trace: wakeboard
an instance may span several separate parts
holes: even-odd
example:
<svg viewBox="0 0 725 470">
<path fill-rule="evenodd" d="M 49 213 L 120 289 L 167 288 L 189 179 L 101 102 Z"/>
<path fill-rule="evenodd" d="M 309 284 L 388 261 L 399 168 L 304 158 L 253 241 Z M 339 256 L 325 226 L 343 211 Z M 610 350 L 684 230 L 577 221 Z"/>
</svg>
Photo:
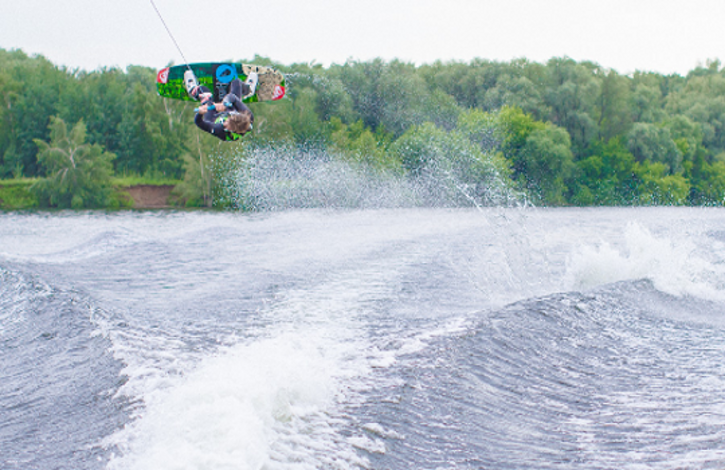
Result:
<svg viewBox="0 0 725 470">
<path fill-rule="evenodd" d="M 284 75 L 273 67 L 236 63 L 193 63 L 167 67 L 159 71 L 157 75 L 157 90 L 159 95 L 166 98 L 188 101 L 194 101 L 188 94 L 184 85 L 183 74 L 190 68 L 194 73 L 199 84 L 212 90 L 214 102 L 220 102 L 227 93 L 229 85 L 236 77 L 244 81 L 251 72 L 258 73 L 258 83 L 254 95 L 244 98 L 244 102 L 274 101 L 283 98 L 286 92 L 286 84 Z"/>
</svg>

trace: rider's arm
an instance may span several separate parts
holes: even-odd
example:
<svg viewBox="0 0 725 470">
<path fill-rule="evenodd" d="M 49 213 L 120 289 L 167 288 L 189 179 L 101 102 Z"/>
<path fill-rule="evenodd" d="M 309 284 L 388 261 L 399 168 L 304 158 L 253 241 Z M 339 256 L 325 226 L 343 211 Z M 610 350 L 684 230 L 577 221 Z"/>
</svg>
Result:
<svg viewBox="0 0 725 470">
<path fill-rule="evenodd" d="M 251 110 L 247 106 L 240 98 L 233 94 L 229 94 L 224 98 L 224 102 L 229 104 L 222 105 L 227 109 L 230 108 L 240 113 L 250 113 L 252 123 L 254 119 Z"/>
<path fill-rule="evenodd" d="M 203 114 L 199 111 L 195 116 L 194 123 L 201 129 L 221 139 L 221 140 L 225 140 L 225 130 L 223 124 L 219 124 L 212 122 L 214 121 L 205 120 Z"/>
</svg>

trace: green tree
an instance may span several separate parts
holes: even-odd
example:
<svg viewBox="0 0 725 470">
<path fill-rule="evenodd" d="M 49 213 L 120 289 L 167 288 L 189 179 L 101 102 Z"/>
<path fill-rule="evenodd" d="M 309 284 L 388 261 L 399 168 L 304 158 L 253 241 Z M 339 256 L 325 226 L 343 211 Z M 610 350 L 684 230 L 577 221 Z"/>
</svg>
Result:
<svg viewBox="0 0 725 470">
<path fill-rule="evenodd" d="M 57 114 L 59 98 L 72 83 L 72 75 L 58 68 L 41 56 L 31 58 L 20 51 L 12 51 L 8 53 L 0 53 L 0 68 L 5 76 L 4 81 L 9 84 L 8 90 L 3 89 L 3 95 L 5 120 L 11 126 L 7 131 L 12 139 L 6 143 L 7 147 L 0 152 L 12 160 L 8 169 L 14 173 L 18 167 L 25 176 L 37 176 L 41 170 L 38 165 L 37 156 L 38 149 L 33 140 L 46 137 L 50 116 Z"/>
<path fill-rule="evenodd" d="M 693 171 L 693 181 L 691 193 L 691 201 L 696 204 L 715 205 L 725 205 L 725 162 L 718 160 L 710 164 L 702 160 L 697 162 Z"/>
<path fill-rule="evenodd" d="M 541 119 L 544 114 L 548 114 L 548 110 L 541 95 L 541 90 L 536 86 L 532 80 L 525 76 L 521 75 L 524 71 L 516 70 L 519 74 L 514 75 L 507 73 L 502 74 L 498 79 L 496 85 L 486 91 L 483 97 L 483 109 L 496 110 L 505 106 L 514 107 L 519 108 L 537 118 Z"/>
<path fill-rule="evenodd" d="M 37 138 L 35 142 L 39 149 L 38 160 L 45 170 L 46 176 L 34 184 L 32 188 L 42 205 L 53 207 L 78 209 L 83 208 L 104 207 L 110 204 L 111 189 L 112 161 L 116 155 L 105 152 L 100 145 L 86 143 L 86 127 L 82 120 L 77 123 L 69 133 L 65 121 L 54 116 L 51 120 L 50 144 Z"/>
<path fill-rule="evenodd" d="M 472 109 L 461 113 L 458 118 L 457 129 L 465 135 L 485 153 L 501 151 L 501 134 L 499 124 L 499 118 L 498 114 L 485 112 L 479 109 Z M 515 108 L 504 108 L 503 113 Z"/>
<path fill-rule="evenodd" d="M 636 162 L 633 155 L 628 151 L 621 138 L 617 137 L 606 142 L 600 140 L 591 146 L 593 155 L 577 162 L 577 180 L 574 186 L 573 203 L 581 205 L 620 205 L 631 204 L 637 201 L 637 194 Z"/>
<path fill-rule="evenodd" d="M 368 167 L 378 171 L 391 171 L 395 173 L 400 173 L 402 169 L 400 161 L 391 157 L 387 150 L 392 140 L 391 134 L 374 133 L 364 126 L 363 122 L 359 120 L 349 126 L 344 124 L 339 118 L 333 117 L 330 124 L 332 130 L 330 138 L 334 151 L 342 156 L 347 160 L 355 163 L 367 165 Z"/>
<path fill-rule="evenodd" d="M 400 160 L 414 186 L 426 188 L 420 195 L 426 204 L 434 205 L 465 204 L 494 204 L 508 198 L 511 185 L 508 166 L 501 154 L 485 153 L 463 133 L 457 130 L 447 132 L 431 123 L 425 123 L 410 129 L 393 143 L 389 150 L 395 160 Z"/>
<path fill-rule="evenodd" d="M 22 176 L 23 170 L 23 162 L 17 148 L 17 130 L 14 122 L 13 105 L 17 98 L 21 90 L 22 84 L 0 69 L 0 88 L 3 92 L 0 95 L 0 178 L 11 175 L 18 178 Z"/>
<path fill-rule="evenodd" d="M 614 70 L 598 72 L 601 82 L 600 93 L 596 103 L 597 126 L 599 129 L 599 140 L 608 141 L 611 139 L 628 132 L 632 124 L 632 118 L 629 105 L 631 97 L 631 92 L 629 86 L 628 77 L 618 75 Z"/>
<path fill-rule="evenodd" d="M 566 182 L 573 174 L 574 169 L 573 158 L 569 136 L 565 130 L 551 124 L 538 121 L 518 108 L 503 108 L 499 113 L 499 121 L 498 128 L 501 133 L 502 149 L 505 156 L 512 162 L 513 178 L 524 188 L 541 201 L 548 204 L 561 204 L 565 203 Z"/>
<path fill-rule="evenodd" d="M 600 93 L 601 85 L 594 75 L 594 71 L 600 68 L 594 64 L 588 63 L 579 64 L 568 58 L 556 58 L 550 60 L 546 66 L 550 76 L 545 96 L 546 104 L 552 109 L 549 119 L 552 123 L 565 129 L 569 134 L 573 151 L 578 156 L 584 155 L 590 143 L 598 137 L 599 131 L 596 119 L 596 100 Z"/>
<path fill-rule="evenodd" d="M 667 98 L 666 111 L 671 115 L 683 115 L 699 125 L 702 135 L 703 144 L 713 156 L 725 150 L 725 77 L 719 74 L 709 73 L 703 76 L 694 75 L 689 78 L 685 86 L 675 92 L 671 93 Z"/>
<path fill-rule="evenodd" d="M 382 128 L 398 137 L 413 126 L 437 119 L 426 112 L 439 112 L 443 109 L 451 109 L 452 100 L 440 107 L 443 97 L 439 94 L 432 94 L 423 76 L 418 74 L 415 65 L 398 61 L 387 63 L 380 59 L 376 59 L 370 62 L 364 63 L 349 61 L 342 66 L 334 67 L 330 74 L 342 81 L 352 101 L 355 113 L 362 119 L 366 127 L 375 130 Z M 441 115 L 445 121 L 451 124 L 456 120 Z"/>
<path fill-rule="evenodd" d="M 433 123 L 439 127 L 449 131 L 455 128 L 457 124 L 459 115 L 463 111 L 457 104 L 454 98 L 441 90 L 435 89 L 427 94 L 427 99 L 423 99 L 423 104 L 420 110 L 425 120 Z"/>
<path fill-rule="evenodd" d="M 314 82 L 317 98 L 316 111 L 321 121 L 328 121 L 334 117 L 338 118 L 344 123 L 348 124 L 353 122 L 359 118 L 353 107 L 353 102 L 352 97 L 348 94 L 342 81 L 338 78 L 331 78 L 324 75 Z"/>
<path fill-rule="evenodd" d="M 478 88 L 474 71 L 477 68 L 472 64 L 468 64 L 460 62 L 445 62 L 438 61 L 429 65 L 423 65 L 418 69 L 418 73 L 425 83 L 432 89 L 439 89 L 452 96 L 458 105 L 466 109 L 477 107 L 476 95 Z"/>
<path fill-rule="evenodd" d="M 675 143 L 667 127 L 646 123 L 636 123 L 628 135 L 628 148 L 638 162 L 659 162 L 665 164 L 667 169 L 668 173 L 677 173 L 683 171 L 682 162 L 683 156 L 680 150 Z"/>
<path fill-rule="evenodd" d="M 685 203 L 690 192 L 690 185 L 686 178 L 681 175 L 676 175 L 668 174 L 668 167 L 664 163 L 644 161 L 636 166 L 637 177 L 641 180 L 639 187 L 639 202 L 643 204 L 670 205 L 681 205 Z"/>
<path fill-rule="evenodd" d="M 683 166 L 691 166 L 698 155 L 705 152 L 702 141 L 703 137 L 700 125 L 687 117 L 682 115 L 676 115 L 670 117 L 664 124 L 669 131 L 675 145 L 682 156 L 683 160 Z"/>
<path fill-rule="evenodd" d="M 291 107 L 289 110 L 288 119 L 295 141 L 301 144 L 317 143 L 321 144 L 326 141 L 326 130 L 316 111 L 317 93 L 313 88 L 302 88 L 294 91 L 291 95 Z M 272 106 L 277 103 L 271 103 Z"/>
<path fill-rule="evenodd" d="M 212 191 L 212 187 L 214 183 L 214 176 L 212 166 L 209 160 L 209 156 L 199 149 L 199 155 L 195 156 L 188 154 L 183 155 L 184 165 L 184 178 L 182 182 L 176 185 L 173 192 L 173 196 L 177 199 L 176 203 L 180 203 L 187 207 L 212 207 L 213 203 Z"/>
<path fill-rule="evenodd" d="M 345 64 L 331 67 L 330 74 L 333 78 L 339 79 L 342 83 L 353 104 L 354 111 L 363 121 L 366 127 L 376 130 L 381 124 L 381 110 L 384 104 L 384 98 L 381 92 L 382 87 L 380 83 L 382 75 L 387 67 L 382 59 L 376 59 L 366 63 L 347 61 Z"/>
<path fill-rule="evenodd" d="M 264 103 L 256 105 L 253 111 L 255 118 L 253 130 L 254 141 L 261 144 L 264 142 L 269 143 L 273 142 L 284 143 L 292 142 L 294 138 L 294 132 L 292 127 L 291 118 L 293 110 L 293 104 L 292 99 L 285 99 L 280 102 L 269 104 Z"/>
<path fill-rule="evenodd" d="M 528 137 L 522 151 L 526 159 L 526 186 L 534 195 L 538 195 L 542 201 L 548 204 L 562 205 L 566 203 L 565 194 L 567 190 L 566 182 L 572 174 L 574 167 L 569 136 L 565 130 L 548 123 L 542 127 L 534 130 Z"/>
<path fill-rule="evenodd" d="M 636 84 L 631 96 L 633 115 L 633 121 L 638 122 L 651 123 L 658 122 L 665 118 L 665 114 L 662 110 L 662 96 L 660 88 L 657 86 L 644 83 Z"/>
</svg>

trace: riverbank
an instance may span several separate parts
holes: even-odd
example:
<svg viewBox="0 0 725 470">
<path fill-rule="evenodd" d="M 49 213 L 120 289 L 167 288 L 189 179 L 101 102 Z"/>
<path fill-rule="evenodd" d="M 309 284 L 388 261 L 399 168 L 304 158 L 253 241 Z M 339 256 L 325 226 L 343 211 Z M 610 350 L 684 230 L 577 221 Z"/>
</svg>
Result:
<svg viewBox="0 0 725 470">
<path fill-rule="evenodd" d="M 120 203 L 120 208 L 137 209 L 161 209 L 174 207 L 171 193 L 179 182 L 168 180 L 157 182 L 138 179 L 131 179 L 125 178 L 116 180 L 113 185 L 116 194 L 116 198 Z M 0 210 L 26 210 L 35 209 L 39 206 L 37 198 L 30 189 L 36 179 L 27 178 L 8 180 L 0 180 Z"/>
</svg>

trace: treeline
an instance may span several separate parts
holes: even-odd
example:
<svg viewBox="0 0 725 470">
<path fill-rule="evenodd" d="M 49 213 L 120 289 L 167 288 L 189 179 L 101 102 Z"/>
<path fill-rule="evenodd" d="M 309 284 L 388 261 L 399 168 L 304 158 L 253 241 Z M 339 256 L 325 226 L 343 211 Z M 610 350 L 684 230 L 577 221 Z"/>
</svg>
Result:
<svg viewBox="0 0 725 470">
<path fill-rule="evenodd" d="M 643 73 L 623 75 L 594 63 L 554 57 L 544 65 L 527 61 L 497 62 L 482 60 L 415 65 L 397 61 L 348 62 L 341 65 L 279 64 L 258 56 L 247 62 L 276 66 L 288 75 L 288 100 L 252 105 L 255 116 L 254 134 L 241 145 L 221 143 L 194 128 L 192 104 L 158 98 L 155 88 L 155 70 L 144 67 L 79 71 L 55 66 L 43 58 L 0 49 L 0 178 L 38 177 L 46 182 L 36 188 L 44 204 L 61 206 L 73 202 L 73 188 L 63 201 L 51 198 L 58 167 L 50 164 L 51 149 L 62 145 L 52 141 L 73 133 L 77 146 L 85 145 L 87 155 L 97 155 L 96 179 L 112 175 L 137 175 L 184 180 L 179 193 L 180 200 L 192 205 L 208 203 L 214 175 L 204 171 L 205 156 L 237 146 L 243 152 L 253 148 L 278 146 L 323 149 L 350 162 L 412 178 L 437 170 L 456 180 L 457 188 L 483 195 L 490 185 L 502 185 L 527 193 L 534 202 L 547 205 L 722 204 L 725 197 L 725 71 L 717 60 L 695 69 L 686 76 Z M 86 191 L 74 206 L 104 204 Z"/>
</svg>

